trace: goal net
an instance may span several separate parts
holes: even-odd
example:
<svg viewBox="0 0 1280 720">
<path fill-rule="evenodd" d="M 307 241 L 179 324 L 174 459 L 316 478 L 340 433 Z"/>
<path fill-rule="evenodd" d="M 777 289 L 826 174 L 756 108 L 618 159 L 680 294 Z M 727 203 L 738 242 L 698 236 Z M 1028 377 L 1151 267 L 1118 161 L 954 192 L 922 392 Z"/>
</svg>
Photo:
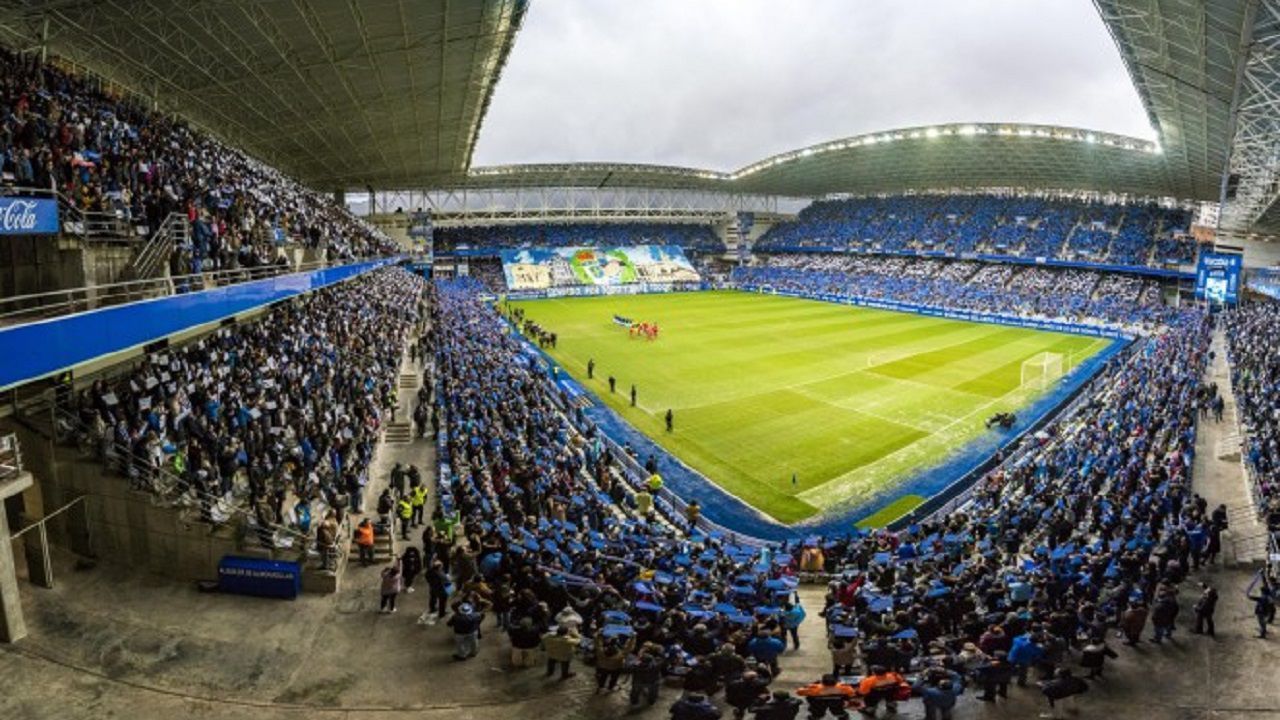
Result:
<svg viewBox="0 0 1280 720">
<path fill-rule="evenodd" d="M 1064 375 L 1064 357 L 1061 353 L 1041 352 L 1024 361 L 1021 367 L 1021 384 L 1023 388 L 1046 389 Z"/>
</svg>

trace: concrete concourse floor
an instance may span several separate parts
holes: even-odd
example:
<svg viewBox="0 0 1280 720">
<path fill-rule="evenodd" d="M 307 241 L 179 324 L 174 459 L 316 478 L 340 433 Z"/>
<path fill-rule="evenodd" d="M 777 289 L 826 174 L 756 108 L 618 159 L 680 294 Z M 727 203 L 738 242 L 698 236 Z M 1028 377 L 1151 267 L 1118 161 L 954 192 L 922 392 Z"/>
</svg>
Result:
<svg viewBox="0 0 1280 720">
<path fill-rule="evenodd" d="M 635 714 L 627 711 L 625 689 L 596 696 L 589 668 L 578 667 L 579 676 L 565 682 L 544 679 L 540 669 L 508 669 L 506 638 L 487 620 L 479 657 L 463 663 L 451 661 L 451 634 L 443 624 L 425 628 L 414 623 L 426 603 L 425 591 L 401 595 L 400 612 L 390 616 L 377 614 L 377 567 L 352 566 L 337 595 L 304 597 L 292 602 L 200 593 L 189 584 L 176 583 L 108 563 L 77 571 L 68 557 L 58 563 L 55 590 L 22 586 L 31 636 L 17 645 L 0 647 L 0 719 L 65 720 L 115 718 L 349 718 L 452 717 L 490 719 L 515 717 L 590 718 L 630 715 L 647 720 L 664 717 L 679 691 L 665 688 L 656 707 Z M 1133 650 L 1112 641 L 1121 656 L 1082 699 L 1077 717 L 1204 720 L 1220 718 L 1280 718 L 1280 696 L 1273 679 L 1280 653 L 1280 640 L 1256 640 L 1250 603 L 1242 596 L 1252 571 L 1214 569 L 1204 575 L 1221 589 L 1217 641 L 1186 633 L 1194 588 L 1186 589 L 1177 640 L 1162 647 L 1146 643 Z M 811 616 L 802 629 L 802 649 L 783 656 L 784 673 L 774 685 L 791 689 L 817 678 L 829 664 L 820 617 L 822 587 L 805 585 L 801 594 Z M 963 696 L 956 718 L 1032 718 L 1046 708 L 1037 690 L 1013 688 L 1008 704 L 987 705 Z M 899 718 L 923 717 L 919 700 L 903 704 Z"/>
</svg>

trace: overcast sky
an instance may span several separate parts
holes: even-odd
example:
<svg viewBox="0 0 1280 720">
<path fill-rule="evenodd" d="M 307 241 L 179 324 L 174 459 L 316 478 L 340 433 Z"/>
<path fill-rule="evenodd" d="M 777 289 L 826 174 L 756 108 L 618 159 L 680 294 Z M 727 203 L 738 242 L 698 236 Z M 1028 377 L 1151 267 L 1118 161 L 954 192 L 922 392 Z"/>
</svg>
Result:
<svg viewBox="0 0 1280 720">
<path fill-rule="evenodd" d="M 615 0 L 533 0 L 482 127 L 473 165 L 537 162 L 598 161 L 653 163 L 732 170 L 768 155 L 850 135 L 907 126 L 962 121 L 1021 121 L 1084 127 L 1155 139 L 1117 50 L 1092 3 L 1087 0 Z"/>
</svg>

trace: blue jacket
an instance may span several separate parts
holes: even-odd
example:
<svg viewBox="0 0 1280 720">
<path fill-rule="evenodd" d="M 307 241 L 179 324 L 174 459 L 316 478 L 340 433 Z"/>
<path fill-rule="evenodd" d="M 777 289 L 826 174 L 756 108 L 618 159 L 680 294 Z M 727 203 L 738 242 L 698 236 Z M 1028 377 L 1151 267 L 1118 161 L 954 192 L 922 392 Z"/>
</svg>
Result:
<svg viewBox="0 0 1280 720">
<path fill-rule="evenodd" d="M 802 606 L 797 604 L 793 606 L 790 610 L 786 611 L 783 617 L 783 624 L 789 629 L 798 628 L 806 618 L 806 612 Z"/>
<path fill-rule="evenodd" d="M 1028 666 L 1038 663 L 1045 655 L 1044 649 L 1035 643 L 1030 634 L 1023 634 L 1014 638 L 1008 656 L 1009 662 L 1016 665 Z"/>
<path fill-rule="evenodd" d="M 758 660 L 765 662 L 769 662 L 777 658 L 785 649 L 784 643 L 775 637 L 769 636 L 758 636 L 750 641 L 747 645 L 747 651 Z"/>
</svg>

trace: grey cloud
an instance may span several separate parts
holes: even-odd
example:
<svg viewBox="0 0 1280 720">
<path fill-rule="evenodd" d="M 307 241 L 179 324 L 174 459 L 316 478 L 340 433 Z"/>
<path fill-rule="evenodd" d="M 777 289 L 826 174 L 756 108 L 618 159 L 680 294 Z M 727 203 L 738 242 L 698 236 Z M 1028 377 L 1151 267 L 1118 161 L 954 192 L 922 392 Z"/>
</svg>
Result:
<svg viewBox="0 0 1280 720">
<path fill-rule="evenodd" d="M 732 169 L 774 153 L 849 135 L 914 125 L 961 121 L 1020 121 L 1078 126 L 1150 138 L 1154 135 L 1115 47 L 1091 2 L 1081 0 L 749 0 L 539 0 L 532 3 L 480 134 L 475 165 L 523 162 L 618 161 Z"/>
</svg>

